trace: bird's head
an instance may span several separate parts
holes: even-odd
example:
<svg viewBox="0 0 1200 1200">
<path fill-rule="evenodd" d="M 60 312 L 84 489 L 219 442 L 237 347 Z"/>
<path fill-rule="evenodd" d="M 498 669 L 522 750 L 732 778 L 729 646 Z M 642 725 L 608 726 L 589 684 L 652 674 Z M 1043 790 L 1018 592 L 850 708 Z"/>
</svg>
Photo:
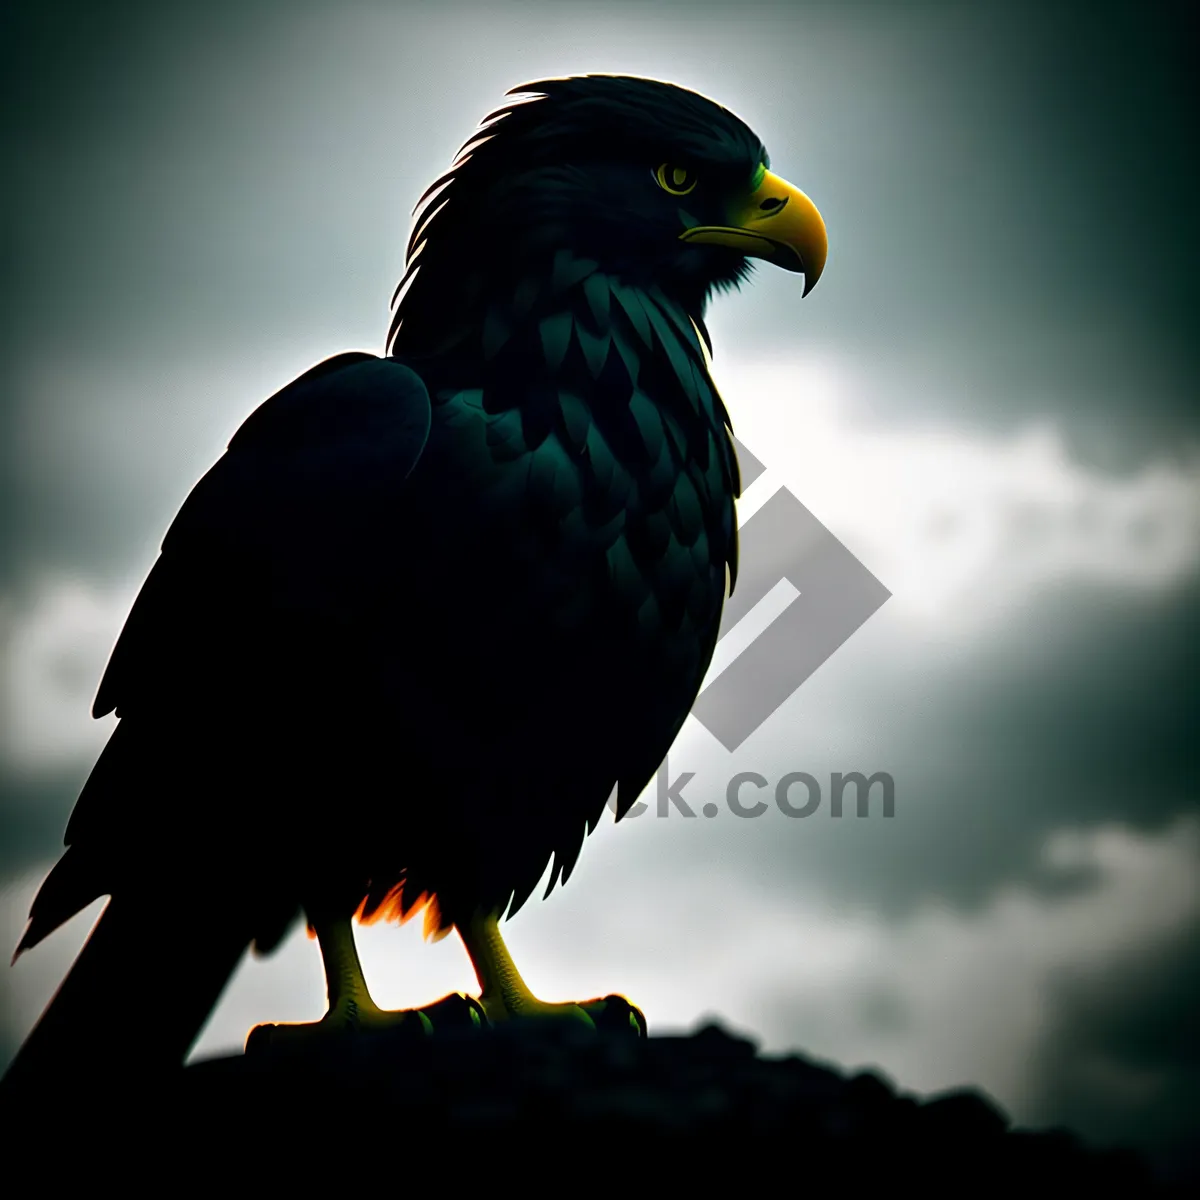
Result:
<svg viewBox="0 0 1200 1200">
<path fill-rule="evenodd" d="M 827 252 L 826 229 L 817 208 L 801 190 L 771 172 L 766 148 L 744 122 L 708 98 L 667 83 L 633 77 L 592 75 L 540 81 L 512 89 L 513 102 L 486 117 L 455 163 L 421 198 L 409 244 L 407 269 L 397 293 L 425 306 L 428 299 L 444 305 L 446 296 L 421 296 L 420 275 L 435 276 L 439 292 L 453 279 L 461 306 L 466 276 L 512 285 L 533 262 L 544 263 L 564 248 L 633 286 L 655 284 L 699 315 L 712 291 L 737 286 L 756 258 L 804 275 L 804 295 L 820 278 Z"/>
</svg>

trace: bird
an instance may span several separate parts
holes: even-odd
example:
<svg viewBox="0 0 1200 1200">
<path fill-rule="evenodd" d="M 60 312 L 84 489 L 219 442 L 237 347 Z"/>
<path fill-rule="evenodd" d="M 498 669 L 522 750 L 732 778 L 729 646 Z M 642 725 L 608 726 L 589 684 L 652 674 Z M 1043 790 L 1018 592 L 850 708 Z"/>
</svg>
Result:
<svg viewBox="0 0 1200 1200">
<path fill-rule="evenodd" d="M 417 203 L 382 354 L 351 350 L 316 364 L 255 408 L 178 510 L 111 652 L 92 710 L 117 721 L 74 805 L 60 858 L 37 893 L 13 963 L 99 897 L 108 902 L 73 966 L 7 1072 L 2 1086 L 180 1070 L 247 949 L 268 956 L 301 921 L 320 946 L 328 1006 L 319 1022 L 255 1026 L 245 1051 L 266 1052 L 388 1027 L 434 1037 L 441 1021 L 485 1027 L 516 1019 L 562 1021 L 647 1035 L 645 1013 L 619 993 L 575 1003 L 544 1002 L 524 983 L 501 933 L 550 872 L 544 899 L 569 879 L 586 839 L 609 809 L 624 817 L 664 760 L 703 684 L 738 568 L 736 502 L 742 489 L 731 419 L 714 381 L 706 311 L 713 296 L 738 290 L 760 262 L 803 277 L 806 297 L 824 271 L 829 242 L 823 218 L 806 193 L 773 172 L 765 145 L 746 123 L 716 101 L 675 83 L 626 75 L 585 74 L 540 80 L 508 91 Z M 475 970 L 480 995 L 455 994 L 425 1008 L 388 1013 L 372 1000 L 355 947 L 354 924 L 422 916 L 427 938 L 458 934 Z"/>
</svg>

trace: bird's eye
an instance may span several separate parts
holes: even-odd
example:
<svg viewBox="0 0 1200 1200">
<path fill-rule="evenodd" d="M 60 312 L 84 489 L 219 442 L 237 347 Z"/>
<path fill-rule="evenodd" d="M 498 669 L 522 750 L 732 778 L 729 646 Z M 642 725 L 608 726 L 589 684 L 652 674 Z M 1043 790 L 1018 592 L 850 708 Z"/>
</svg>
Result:
<svg viewBox="0 0 1200 1200">
<path fill-rule="evenodd" d="M 664 163 L 658 167 L 655 173 L 655 178 L 660 187 L 672 195 L 681 196 L 689 193 L 696 187 L 697 179 L 694 173 L 685 167 Z"/>
</svg>

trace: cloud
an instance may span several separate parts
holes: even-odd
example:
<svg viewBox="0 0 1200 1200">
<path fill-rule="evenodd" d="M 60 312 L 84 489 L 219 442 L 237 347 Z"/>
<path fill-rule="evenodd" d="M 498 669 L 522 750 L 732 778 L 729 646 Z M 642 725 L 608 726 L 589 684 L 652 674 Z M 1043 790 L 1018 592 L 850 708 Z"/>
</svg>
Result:
<svg viewBox="0 0 1200 1200">
<path fill-rule="evenodd" d="M 893 592 L 889 610 L 955 639 L 992 636 L 998 624 L 1012 624 L 1030 599 L 1064 584 L 1134 595 L 1169 589 L 1192 577 L 1200 565 L 1200 443 L 1146 462 L 1138 471 L 1122 476 L 1086 467 L 1068 453 L 1065 427 L 1047 415 L 1001 435 L 957 423 L 891 426 L 870 415 L 897 391 L 914 383 L 866 375 L 842 354 L 812 352 L 804 358 L 760 362 L 733 358 L 713 368 L 742 440 L 770 469 L 747 496 L 747 517 L 782 482 Z"/>
<path fill-rule="evenodd" d="M 74 800 L 117 721 L 111 716 L 94 721 L 90 709 L 105 665 L 136 591 L 133 586 L 104 587 L 80 578 L 60 577 L 0 598 L 0 884 L 61 850 L 64 831 Z"/>
<path fill-rule="evenodd" d="M 1154 941 L 1132 947 L 1117 959 L 1061 970 L 1055 983 L 1055 1026 L 1046 1039 L 1045 1051 L 1036 1066 L 1038 1109 L 1051 1120 L 1067 1121 L 1106 1139 L 1136 1137 L 1166 1165 L 1196 1173 L 1200 1166 L 1195 1135 L 1195 1114 L 1200 1111 L 1200 1040 L 1195 1021 L 1196 1000 L 1200 995 L 1200 940 L 1193 925 L 1168 945 Z"/>
<path fill-rule="evenodd" d="M 16 966 L 8 967 L 8 961 L 26 926 L 32 900 L 53 863 L 49 861 L 30 869 L 27 865 L 18 874 L 0 882 L 0 971 L 4 972 L 3 984 L 0 988 L 0 1053 L 3 1071 L 57 989 L 103 909 L 104 901 L 99 899 L 63 926 L 41 946 L 23 957 Z"/>
<path fill-rule="evenodd" d="M 105 663 L 132 601 L 131 589 L 101 590 L 79 579 L 44 584 L 23 602 L 12 599 L 0 603 L 0 764 L 11 774 L 34 774 L 61 769 L 95 757 L 115 726 L 115 717 L 94 722 L 89 712 Z"/>
</svg>

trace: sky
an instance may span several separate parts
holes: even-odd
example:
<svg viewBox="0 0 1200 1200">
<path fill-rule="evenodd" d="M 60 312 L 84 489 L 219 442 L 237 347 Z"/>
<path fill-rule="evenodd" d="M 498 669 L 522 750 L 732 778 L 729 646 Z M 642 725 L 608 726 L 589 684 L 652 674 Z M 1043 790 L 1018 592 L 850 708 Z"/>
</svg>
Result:
<svg viewBox="0 0 1200 1200">
<path fill-rule="evenodd" d="M 831 251 L 821 284 L 801 303 L 797 277 L 763 266 L 741 292 L 712 303 L 713 370 L 742 443 L 763 465 L 741 504 L 742 523 L 789 491 L 891 592 L 886 602 L 734 752 L 690 718 L 640 816 L 596 830 L 567 886 L 513 919 L 508 940 L 528 982 L 548 1000 L 623 991 L 664 1031 L 717 1018 L 773 1051 L 874 1068 L 916 1094 L 967 1084 L 981 1087 L 1024 1125 L 1070 1125 L 1098 1144 L 1133 1143 L 1169 1160 L 1200 1109 L 1200 811 L 1194 731 L 1200 585 L 1200 367 L 1193 311 L 1196 270 L 1194 84 L 1184 4 L 534 4 L 273 3 L 86 6 L 50 1 L 7 5 L 0 43 L 6 213 L 0 403 L 0 940 L 15 946 L 36 888 L 57 857 L 72 802 L 113 725 L 87 715 L 109 651 L 174 512 L 254 406 L 313 363 L 345 349 L 381 350 L 414 202 L 511 86 L 586 70 L 654 76 L 698 90 L 734 110 L 767 142 L 774 170 L 812 196 L 828 223 Z M 318 949 L 299 931 L 273 958 L 245 962 L 194 1053 L 236 1051 L 254 1022 L 319 1018 L 324 1001 Z M 381 1004 L 413 1005 L 474 984 L 456 939 L 424 945 L 416 923 L 359 930 L 367 977 Z M 0 1068 L 35 1021 L 100 911 L 100 901 L 0 977 Z M 830 815 L 832 773 L 890 774 L 896 807 Z M 801 771 L 820 782 L 823 802 L 809 818 L 789 817 L 775 801 L 778 782 Z M 727 784 L 743 771 L 767 780 L 761 816 L 737 817 Z M 718 649 L 719 667 L 773 614 L 753 611 Z M 689 772 L 680 794 L 695 817 L 657 800 Z M 768 546 L 754 569 L 784 574 Z"/>
</svg>

